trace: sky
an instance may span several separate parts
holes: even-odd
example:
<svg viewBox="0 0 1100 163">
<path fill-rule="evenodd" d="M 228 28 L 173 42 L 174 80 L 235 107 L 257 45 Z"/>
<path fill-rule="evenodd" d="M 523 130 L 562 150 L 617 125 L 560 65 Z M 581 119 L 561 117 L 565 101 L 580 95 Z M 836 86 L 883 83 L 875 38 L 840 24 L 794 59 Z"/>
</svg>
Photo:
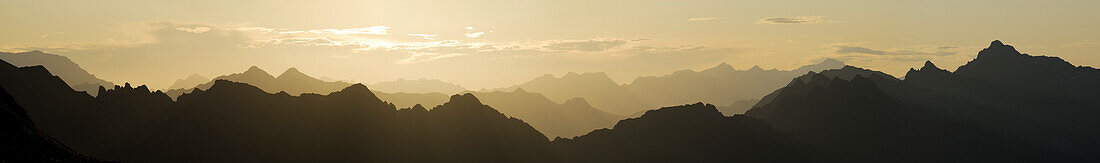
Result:
<svg viewBox="0 0 1100 163">
<path fill-rule="evenodd" d="M 661 75 L 684 69 L 705 69 L 725 62 L 739 69 L 747 69 L 755 65 L 768 69 L 792 69 L 829 58 L 841 60 L 851 65 L 882 71 L 900 77 L 910 68 L 920 67 L 927 59 L 948 70 L 966 63 L 993 40 L 1001 40 L 1025 53 L 1060 57 L 1077 65 L 1100 66 L 1100 10 L 1095 10 L 1100 1 L 1082 0 L 979 0 L 873 1 L 851 0 L 826 1 L 646 0 L 526 0 L 522 1 L 482 0 L 458 1 L 424 0 L 383 1 L 373 0 L 300 0 L 279 1 L 181 0 L 150 1 L 130 0 L 87 1 L 55 0 L 0 0 L 0 52 L 19 52 L 35 50 L 66 56 L 100 78 L 117 83 L 146 84 L 153 88 L 166 88 L 174 81 L 195 74 L 211 77 L 244 71 L 250 66 L 258 66 L 276 75 L 291 67 L 314 76 L 368 83 L 405 79 L 428 78 L 452 82 L 471 89 L 508 87 L 545 74 L 563 75 L 568 72 L 605 72 L 617 82 L 628 83 L 636 77 Z"/>
</svg>

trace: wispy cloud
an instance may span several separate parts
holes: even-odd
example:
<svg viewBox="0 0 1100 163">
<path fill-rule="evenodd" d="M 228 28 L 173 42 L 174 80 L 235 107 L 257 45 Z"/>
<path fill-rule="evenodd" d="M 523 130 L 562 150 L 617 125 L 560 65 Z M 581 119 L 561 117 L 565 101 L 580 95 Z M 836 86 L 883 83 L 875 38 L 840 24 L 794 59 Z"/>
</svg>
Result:
<svg viewBox="0 0 1100 163">
<path fill-rule="evenodd" d="M 1068 44 L 1067 44 L 1064 46 L 1071 47 L 1092 47 L 1097 45 L 1097 43 L 1092 41 L 1080 41 L 1076 42 L 1072 42 Z"/>
<path fill-rule="evenodd" d="M 181 31 L 193 33 L 198 34 L 204 33 L 209 31 L 212 30 L 208 27 L 195 27 L 191 28 L 185 27 L 178 27 L 174 29 Z"/>
<path fill-rule="evenodd" d="M 359 28 L 337 29 L 321 29 L 303 30 L 281 31 L 278 33 L 283 34 L 291 34 L 310 33 L 317 34 L 328 33 L 342 35 L 384 35 L 388 34 L 390 27 L 384 26 L 370 26 L 372 27 Z"/>
<path fill-rule="evenodd" d="M 432 40 L 434 40 L 437 35 L 429 34 L 408 34 L 406 35 L 412 36 L 416 36 L 421 37 L 425 39 Z"/>
<path fill-rule="evenodd" d="M 479 37 L 484 34 L 486 33 L 484 32 L 475 32 L 471 33 L 465 33 L 464 35 L 467 37 L 471 38 L 475 38 Z"/>
<path fill-rule="evenodd" d="M 692 17 L 694 18 L 689 18 L 685 20 L 687 21 L 704 21 L 717 20 L 721 18 L 719 17 Z"/>
<path fill-rule="evenodd" d="M 836 23 L 839 21 L 831 20 L 827 20 L 820 16 L 801 16 L 799 17 L 768 17 L 758 20 L 757 24 L 813 24 L 832 23 Z"/>
<path fill-rule="evenodd" d="M 913 50 L 908 49 L 890 50 L 885 50 L 873 49 L 865 47 L 846 45 L 833 45 L 833 52 L 837 54 L 860 54 L 883 55 L 923 55 L 940 56 L 956 54 L 953 52 L 943 51 Z M 942 45 L 941 47 L 936 47 L 936 49 L 942 49 Z"/>
<path fill-rule="evenodd" d="M 620 47 L 628 43 L 624 40 L 582 40 L 578 41 L 566 41 L 552 42 L 543 47 L 549 50 L 560 51 L 567 51 L 590 52 L 594 52 L 605 51 L 613 48 Z"/>
</svg>

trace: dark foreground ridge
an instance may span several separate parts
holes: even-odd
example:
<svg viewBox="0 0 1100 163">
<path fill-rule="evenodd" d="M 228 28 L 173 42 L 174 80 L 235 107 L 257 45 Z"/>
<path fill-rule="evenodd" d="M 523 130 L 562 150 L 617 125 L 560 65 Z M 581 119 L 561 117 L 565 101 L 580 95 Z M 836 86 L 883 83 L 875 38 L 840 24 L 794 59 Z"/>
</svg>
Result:
<svg viewBox="0 0 1100 163">
<path fill-rule="evenodd" d="M 746 115 L 766 120 L 778 129 L 848 162 L 895 162 L 899 161 L 928 162 L 1100 162 L 1100 128 L 1100 93 L 1100 70 L 1089 67 L 1075 66 L 1057 57 L 1035 56 L 1020 53 L 1011 46 L 996 41 L 979 53 L 977 58 L 953 72 L 941 69 L 929 62 L 919 69 L 910 70 L 903 81 L 880 72 L 852 67 L 807 74 L 764 98 Z"/>
<path fill-rule="evenodd" d="M 31 120 L 22 106 L 18 105 L 5 89 L 0 88 L 0 121 L 0 148 L 0 162 L 101 162 L 94 158 L 77 153 L 71 149 L 48 135 L 37 127 Z"/>
<path fill-rule="evenodd" d="M 622 120 L 612 129 L 602 129 L 571 139 L 557 139 L 553 143 L 563 156 L 565 162 L 825 162 L 826 159 L 815 150 L 788 137 L 774 130 L 765 121 L 741 115 L 725 117 L 713 105 L 700 103 L 688 105 L 669 107 L 648 111 L 640 117 Z"/>
</svg>

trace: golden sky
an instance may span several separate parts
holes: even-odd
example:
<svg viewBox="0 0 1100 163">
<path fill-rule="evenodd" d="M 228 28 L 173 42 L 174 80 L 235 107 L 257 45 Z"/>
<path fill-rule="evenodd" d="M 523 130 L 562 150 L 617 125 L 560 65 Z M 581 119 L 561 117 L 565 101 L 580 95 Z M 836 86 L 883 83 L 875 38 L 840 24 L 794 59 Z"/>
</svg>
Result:
<svg viewBox="0 0 1100 163">
<path fill-rule="evenodd" d="M 509 1 L 497 0 L 457 1 L 404 0 L 398 1 L 230 1 L 216 0 L 142 1 L 0 0 L 0 51 L 13 52 L 40 50 L 69 57 L 89 71 L 108 81 L 147 84 L 154 88 L 167 87 L 173 81 L 195 73 L 209 77 L 243 71 L 253 64 L 276 74 L 292 66 L 308 74 L 368 83 L 406 78 L 433 78 L 456 83 L 471 89 L 505 87 L 546 74 L 560 75 L 569 72 L 606 72 L 619 83 L 626 83 L 638 76 L 663 75 L 679 69 L 703 69 L 725 62 L 743 70 L 758 64 L 765 68 L 791 69 L 828 58 L 840 59 L 852 65 L 879 70 L 898 76 L 928 59 L 949 70 L 968 61 L 992 40 L 999 39 L 1028 54 L 1058 56 L 1078 65 L 1095 66 L 1100 63 L 1100 9 L 1100 1 L 1083 0 L 915 1 L 834 1 L 632 0 L 628 1 L 544 0 Z"/>
</svg>

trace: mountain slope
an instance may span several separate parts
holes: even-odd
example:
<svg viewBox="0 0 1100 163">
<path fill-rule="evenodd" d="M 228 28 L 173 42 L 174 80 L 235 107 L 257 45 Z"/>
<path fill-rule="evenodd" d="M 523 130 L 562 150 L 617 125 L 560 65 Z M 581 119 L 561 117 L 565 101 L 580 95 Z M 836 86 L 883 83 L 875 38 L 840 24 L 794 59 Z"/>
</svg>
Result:
<svg viewBox="0 0 1100 163">
<path fill-rule="evenodd" d="M 506 88 L 496 89 L 496 91 L 512 91 L 518 89 L 523 89 L 527 91 L 540 93 L 557 102 L 563 102 L 568 99 L 577 98 L 581 98 L 585 99 L 595 107 L 606 112 L 622 115 L 630 114 L 645 108 L 652 108 L 652 105 L 626 89 L 617 84 L 604 73 L 578 73 L 570 72 L 559 78 L 549 74 L 542 76 L 521 84 Z"/>
<path fill-rule="evenodd" d="M 171 89 L 181 89 L 194 88 L 194 87 L 207 82 L 211 80 L 210 79 L 197 74 L 193 74 L 183 79 L 178 79 L 168 88 Z"/>
<path fill-rule="evenodd" d="M 35 126 L 35 125 L 22 107 L 8 94 L 6 90 L 0 87 L 0 123 L 0 154 L 0 162 L 100 162 L 92 157 L 79 154 L 63 144 L 59 142 Z"/>
<path fill-rule="evenodd" d="M 100 86 L 105 86 L 109 87 L 114 85 L 113 83 L 97 78 L 66 57 L 58 55 L 45 53 L 40 51 L 31 51 L 20 53 L 8 53 L 0 52 L 0 59 L 19 67 L 41 65 L 48 69 L 52 74 L 56 75 L 66 82 L 71 87 L 78 91 L 85 91 L 94 96 L 96 89 Z"/>
</svg>

